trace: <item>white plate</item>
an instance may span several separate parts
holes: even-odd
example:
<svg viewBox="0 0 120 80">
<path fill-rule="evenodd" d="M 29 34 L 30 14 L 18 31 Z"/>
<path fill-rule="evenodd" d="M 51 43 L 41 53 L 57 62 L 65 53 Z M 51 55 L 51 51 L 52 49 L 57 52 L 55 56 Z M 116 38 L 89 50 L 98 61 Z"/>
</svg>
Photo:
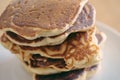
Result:
<svg viewBox="0 0 120 80">
<path fill-rule="evenodd" d="M 92 79 L 93 80 L 120 80 L 120 61 L 119 63 L 120 59 L 120 33 L 117 32 L 105 25 L 101 23 L 97 23 L 97 25 L 101 31 L 105 32 L 107 36 L 107 40 L 105 44 L 104 45 L 103 50 L 102 48 L 103 54 L 102 67 L 101 71 L 96 74 Z M 32 75 L 28 74 L 24 69 L 18 59 L 7 50 L 1 46 L 0 47 L 0 80 L 32 80 Z"/>
</svg>

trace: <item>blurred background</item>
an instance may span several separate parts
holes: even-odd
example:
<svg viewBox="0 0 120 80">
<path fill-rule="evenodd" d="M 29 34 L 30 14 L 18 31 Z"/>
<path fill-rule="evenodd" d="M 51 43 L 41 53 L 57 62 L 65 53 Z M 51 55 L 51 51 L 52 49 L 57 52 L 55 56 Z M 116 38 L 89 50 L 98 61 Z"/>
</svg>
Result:
<svg viewBox="0 0 120 80">
<path fill-rule="evenodd" d="M 120 32 L 120 19 L 119 21 L 120 17 L 120 8 L 119 10 L 120 6 L 120 0 L 88 0 L 95 6 L 97 13 L 97 21 L 100 21 L 110 26 Z M 10 0 L 0 0 L 0 13 L 4 10 L 5 6 L 9 3 Z"/>
<path fill-rule="evenodd" d="M 88 0 L 95 6 L 97 13 L 97 20 L 102 22 L 112 27 L 118 31 L 120 32 L 120 0 Z"/>
</svg>

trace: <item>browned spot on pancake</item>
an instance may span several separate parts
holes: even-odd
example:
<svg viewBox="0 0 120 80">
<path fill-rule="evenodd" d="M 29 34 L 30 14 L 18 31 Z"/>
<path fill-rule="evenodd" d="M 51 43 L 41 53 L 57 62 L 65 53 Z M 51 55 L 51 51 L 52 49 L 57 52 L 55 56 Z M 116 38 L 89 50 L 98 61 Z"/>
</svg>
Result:
<svg viewBox="0 0 120 80">
<path fill-rule="evenodd" d="M 82 60 L 86 57 L 88 56 L 86 55 L 90 55 L 94 53 L 98 53 L 97 52 L 92 52 L 94 51 L 90 50 L 91 45 L 90 47 L 89 45 L 84 47 L 81 49 L 82 48 L 75 49 L 77 50 L 73 53 L 75 54 L 69 54 L 72 56 L 69 58 L 74 57 L 77 61 Z M 97 49 L 96 45 L 92 45 L 96 47 L 95 50 L 96 51 L 98 48 Z"/>
<path fill-rule="evenodd" d="M 20 54 L 20 52 L 18 48 L 17 46 L 16 48 L 16 44 L 13 44 L 11 48 L 9 49 L 15 54 Z"/>
<path fill-rule="evenodd" d="M 92 37 L 93 31 L 94 33 L 94 27 L 92 31 L 92 29 L 87 32 L 77 33 L 73 35 L 70 37 L 71 39 L 68 38 L 68 42 L 69 44 L 67 45 L 71 45 L 70 46 L 67 51 L 66 53 L 67 53 L 65 56 L 66 60 L 72 58 L 72 57 L 76 60 L 78 60 L 76 61 L 82 60 L 89 55 L 96 54 L 99 49 L 98 45 L 97 47 L 96 44 L 92 44 L 91 46 L 90 42 L 91 42 L 93 38 Z M 72 49 L 73 50 L 74 50 L 73 54 L 70 54 Z M 85 40 L 84 41 L 84 42 L 81 41 Z M 93 48 L 92 50 L 90 49 Z"/>
<path fill-rule="evenodd" d="M 28 66 L 30 64 L 26 61 L 23 62 Z"/>
<path fill-rule="evenodd" d="M 65 68 L 66 65 L 64 60 L 62 59 L 55 59 L 43 57 L 38 54 L 33 54 L 31 60 L 30 58 L 30 63 L 31 67 L 37 68 L 35 67 L 43 67 L 41 68 L 47 67 L 53 65 L 59 68 Z"/>
</svg>

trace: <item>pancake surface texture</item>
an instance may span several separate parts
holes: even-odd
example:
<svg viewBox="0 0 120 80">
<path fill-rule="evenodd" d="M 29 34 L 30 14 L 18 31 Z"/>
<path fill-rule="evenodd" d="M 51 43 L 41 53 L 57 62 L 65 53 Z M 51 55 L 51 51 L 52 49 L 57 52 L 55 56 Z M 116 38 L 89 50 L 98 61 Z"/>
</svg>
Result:
<svg viewBox="0 0 120 80">
<path fill-rule="evenodd" d="M 36 47 L 39 46 L 53 45 L 57 45 L 63 43 L 64 41 L 70 34 L 74 32 L 74 33 L 77 32 L 84 32 L 88 30 L 86 29 L 90 29 L 96 26 L 94 26 L 95 18 L 95 11 L 93 6 L 89 3 L 87 3 L 84 7 L 82 11 L 79 15 L 76 21 L 73 25 L 73 26 L 63 33 L 55 36 L 43 37 L 39 37 L 35 39 L 31 40 L 29 40 L 21 36 L 16 34 L 16 33 L 9 31 L 6 32 L 6 36 L 9 37 L 7 38 L 16 44 L 26 46 Z"/>
<path fill-rule="evenodd" d="M 12 2 L 11 2 L 7 8 L 3 13 L 0 18 L 0 29 L 4 30 L 5 31 L 11 31 L 28 39 L 34 39 L 38 37 L 45 36 L 54 36 L 60 34 L 64 32 L 71 27 L 71 26 L 76 20 L 76 19 L 80 13 L 83 7 L 87 1 L 88 0 L 16 0 Z"/>
</svg>

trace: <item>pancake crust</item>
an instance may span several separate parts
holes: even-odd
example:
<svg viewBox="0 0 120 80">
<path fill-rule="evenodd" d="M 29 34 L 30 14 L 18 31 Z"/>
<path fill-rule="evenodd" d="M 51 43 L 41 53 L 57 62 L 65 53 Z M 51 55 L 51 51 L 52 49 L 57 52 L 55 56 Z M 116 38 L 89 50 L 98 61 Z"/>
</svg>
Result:
<svg viewBox="0 0 120 80">
<path fill-rule="evenodd" d="M 80 13 L 83 7 L 87 1 L 88 0 L 33 0 L 17 0 L 13 2 L 12 1 L 3 13 L 0 18 L 0 29 L 4 30 L 5 31 L 11 31 L 28 39 L 31 39 L 43 36 L 52 36 L 60 34 L 64 32 L 71 27 L 71 26 L 76 20 L 76 19 Z"/>
<path fill-rule="evenodd" d="M 83 29 L 89 27 L 87 28 L 95 27 L 93 26 L 95 19 L 94 20 L 95 16 L 95 11 L 93 7 L 90 3 L 87 3 L 84 7 L 76 22 L 74 23 L 72 27 L 65 32 L 59 35 L 55 36 L 45 37 L 41 37 L 31 40 L 26 39 L 23 37 L 14 33 L 14 32 L 7 31 L 6 34 L 7 38 L 16 44 L 26 46 L 36 47 L 39 46 L 53 45 L 57 45 L 63 43 L 64 41 L 71 33 L 81 31 Z"/>
</svg>

